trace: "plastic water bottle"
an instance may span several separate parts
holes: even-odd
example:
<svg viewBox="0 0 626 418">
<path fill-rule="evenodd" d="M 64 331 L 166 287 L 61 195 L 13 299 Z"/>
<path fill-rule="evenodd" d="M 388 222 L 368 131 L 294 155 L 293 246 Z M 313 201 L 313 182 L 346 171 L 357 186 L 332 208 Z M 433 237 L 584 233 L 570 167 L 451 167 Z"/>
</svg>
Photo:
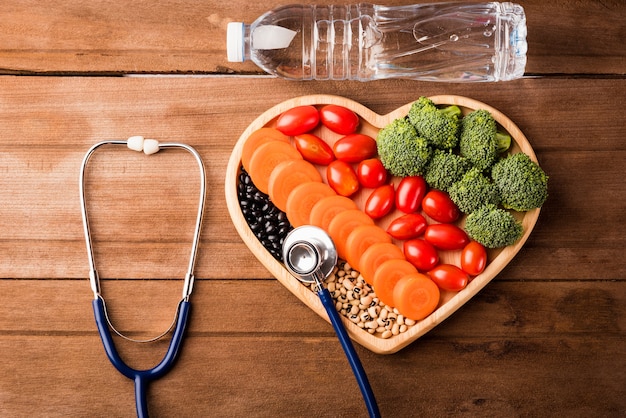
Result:
<svg viewBox="0 0 626 418">
<path fill-rule="evenodd" d="M 482 3 L 446 2 L 389 7 L 364 3 L 352 5 L 318 6 L 310 5 L 288 5 L 265 13 L 250 25 L 239 22 L 230 22 L 227 31 L 227 49 L 229 62 L 251 60 L 265 71 L 280 77 L 297 80 L 371 80 L 397 78 L 453 82 L 499 81 L 516 79 L 523 75 L 526 61 L 526 20 L 523 8 L 519 4 L 494 2 Z"/>
</svg>

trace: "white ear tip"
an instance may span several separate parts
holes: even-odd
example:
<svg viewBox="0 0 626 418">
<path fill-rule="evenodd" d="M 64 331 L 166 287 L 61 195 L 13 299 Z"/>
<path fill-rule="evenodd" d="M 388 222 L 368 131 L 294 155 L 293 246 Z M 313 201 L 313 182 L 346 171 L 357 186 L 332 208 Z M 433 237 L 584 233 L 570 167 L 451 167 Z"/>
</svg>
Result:
<svg viewBox="0 0 626 418">
<path fill-rule="evenodd" d="M 128 138 L 127 143 L 128 148 L 132 150 L 141 152 L 143 150 L 144 138 L 143 136 L 132 136 Z"/>
<path fill-rule="evenodd" d="M 159 151 L 159 143 L 157 140 L 153 139 L 145 139 L 143 142 L 143 151 L 146 155 L 150 155 L 155 153 Z"/>
</svg>

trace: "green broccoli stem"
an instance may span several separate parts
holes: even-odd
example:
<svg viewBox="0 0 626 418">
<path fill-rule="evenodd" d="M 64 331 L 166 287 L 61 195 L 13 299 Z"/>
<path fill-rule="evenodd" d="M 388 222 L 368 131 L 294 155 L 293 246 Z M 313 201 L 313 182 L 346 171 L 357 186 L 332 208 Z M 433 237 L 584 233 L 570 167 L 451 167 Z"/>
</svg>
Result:
<svg viewBox="0 0 626 418">
<path fill-rule="evenodd" d="M 462 115 L 461 109 L 457 106 L 455 105 L 451 105 L 440 109 L 440 111 L 448 116 L 450 116 L 460 118 Z"/>
<path fill-rule="evenodd" d="M 507 151 L 510 148 L 511 144 L 511 136 L 505 133 L 499 132 L 496 133 L 497 152 L 500 153 Z"/>
</svg>

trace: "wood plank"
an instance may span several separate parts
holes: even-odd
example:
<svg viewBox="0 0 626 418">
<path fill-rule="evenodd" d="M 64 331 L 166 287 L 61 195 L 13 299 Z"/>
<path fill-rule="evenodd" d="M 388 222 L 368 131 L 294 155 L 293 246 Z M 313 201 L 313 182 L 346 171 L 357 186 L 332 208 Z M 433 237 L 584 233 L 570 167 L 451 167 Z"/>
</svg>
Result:
<svg viewBox="0 0 626 418">
<path fill-rule="evenodd" d="M 356 346 L 384 414 L 396 416 L 467 414 L 474 416 L 538 416 L 551 408 L 569 416 L 617 416 L 625 409 L 624 342 L 626 294 L 625 282 L 504 282 L 495 280 L 446 322 L 399 353 L 382 357 Z M 317 416 L 332 412 L 332 416 L 361 416 L 365 414 L 358 390 L 330 325 L 319 319 L 276 282 L 267 281 L 200 282 L 192 296 L 193 310 L 189 329 L 178 363 L 166 377 L 150 386 L 149 403 L 155 416 L 205 415 L 222 416 L 268 414 L 274 416 Z M 93 323 L 86 281 L 17 281 L 1 280 L 0 347 L 4 359 L 0 364 L 0 397 L 5 415 L 28 416 L 34 404 L 41 415 L 131 415 L 133 410 L 132 383 L 118 374 L 106 359 Z M 131 330 L 160 330 L 171 314 L 166 301 L 180 288 L 172 282 L 144 281 L 141 293 L 129 281 L 116 281 L 107 289 L 115 320 Z M 168 339 L 150 344 L 133 344 L 117 340 L 122 356 L 135 367 L 150 367 L 163 356 Z M 308 389 L 315 386 L 315 397 Z"/>
<path fill-rule="evenodd" d="M 583 339 L 570 336 L 532 338 L 510 336 L 500 339 L 463 337 L 453 340 L 431 337 L 393 357 L 381 357 L 358 349 L 383 416 L 441 416 L 467 414 L 473 416 L 541 416 L 551 409 L 567 416 L 620 416 L 625 409 L 623 340 L 619 338 Z M 149 387 L 148 404 L 154 416 L 250 416 L 267 415 L 283 417 L 300 416 L 367 416 L 356 383 L 336 341 L 332 338 L 217 336 L 208 338 L 194 337 L 186 339 L 179 362 L 169 374 Z M 35 404 L 39 415 L 60 416 L 69 414 L 131 416 L 134 412 L 132 383 L 118 373 L 108 362 L 96 336 L 53 336 L 45 338 L 16 336 L 0 339 L 0 345 L 6 365 L 0 387 L 4 413 L 13 416 L 29 416 Z"/>
<path fill-rule="evenodd" d="M 224 205 L 224 171 L 233 146 L 247 125 L 270 106 L 292 97 L 314 93 L 335 93 L 358 101 L 382 115 L 423 95 L 447 93 L 469 96 L 500 109 L 512 119 L 528 137 L 550 179 L 550 195 L 529 242 L 503 274 L 512 279 L 540 279 L 548 276 L 557 279 L 610 279 L 624 277 L 623 249 L 626 232 L 623 222 L 625 193 L 621 180 L 626 155 L 621 134 L 612 121 L 597 117 L 598 113 L 610 117 L 626 95 L 626 83 L 622 80 L 525 80 L 499 85 L 466 86 L 392 81 L 368 84 L 356 83 L 293 83 L 261 79 L 178 79 L 26 78 L 0 77 L 0 166 L 1 232 L 0 278 L 86 278 L 87 268 L 78 197 L 78 176 L 81 158 L 90 145 L 102 139 L 124 138 L 137 133 L 162 139 L 183 141 L 197 147 L 205 161 L 209 191 L 197 271 L 199 278 L 268 278 L 268 272 L 251 256 L 234 229 Z M 184 274 L 196 201 L 196 171 L 185 154 L 156 154 L 158 161 L 120 152 L 124 160 L 117 161 L 117 154 L 104 154 L 93 160 L 90 203 L 93 211 L 98 255 L 103 257 L 102 274 L 107 277 L 177 278 Z M 134 194 L 144 203 L 141 207 L 126 204 Z M 167 221 L 175 218 L 188 223 L 178 228 Z M 156 180 L 149 191 L 142 194 L 150 179 Z M 123 171 L 136 170 L 128 179 Z M 143 212 L 146 217 L 140 222 L 136 217 Z M 113 238 L 124 234 L 122 242 Z M 544 117 L 536 118 L 538 108 Z M 132 186 L 142 180 L 140 189 Z"/>
<path fill-rule="evenodd" d="M 35 0 L 22 0 L 5 5 L 0 30 L 0 74 L 55 73 L 59 74 L 180 73 L 224 74 L 263 73 L 253 63 L 239 64 L 226 61 L 226 24 L 230 21 L 244 21 L 249 23 L 265 12 L 277 6 L 276 2 L 260 1 L 242 7 L 236 2 L 198 4 L 187 0 L 175 0 L 156 4 L 150 1 L 123 2 L 67 0 L 53 4 Z M 625 52 L 621 45 L 626 33 L 623 17 L 626 13 L 626 4 L 620 0 L 578 2 L 570 0 L 547 2 L 534 0 L 522 2 L 527 14 L 529 44 L 527 74 L 625 74 Z M 408 3 L 396 0 L 383 3 L 389 6 Z M 331 0 L 317 0 L 314 4 L 333 4 Z"/>
<path fill-rule="evenodd" d="M 438 336 L 452 339 L 467 336 L 490 338 L 504 338 L 512 334 L 534 338 L 554 334 L 588 336 L 592 334 L 615 336 L 623 334 L 626 329 L 626 283 L 623 279 L 612 281 L 555 281 L 547 278 L 541 281 L 513 281 L 496 279 L 490 283 L 470 301 L 433 331 Z M 300 334 L 324 337 L 332 335 L 332 328 L 275 280 L 212 280 L 197 282 L 191 300 L 193 309 L 189 330 L 190 335 L 207 337 L 226 334 L 255 336 Z M 1 280 L 2 309 L 0 313 L 0 335 L 57 335 L 61 334 L 76 335 L 96 333 L 91 305 L 92 294 L 86 279 L 82 280 Z M 154 336 L 167 329 L 174 315 L 183 281 L 143 280 L 116 280 L 103 282 L 103 292 L 112 322 L 123 332 L 142 338 Z M 140 354 L 147 346 L 139 345 L 134 349 Z M 26 298 L 28 294 L 28 309 L 23 309 Z"/>
</svg>

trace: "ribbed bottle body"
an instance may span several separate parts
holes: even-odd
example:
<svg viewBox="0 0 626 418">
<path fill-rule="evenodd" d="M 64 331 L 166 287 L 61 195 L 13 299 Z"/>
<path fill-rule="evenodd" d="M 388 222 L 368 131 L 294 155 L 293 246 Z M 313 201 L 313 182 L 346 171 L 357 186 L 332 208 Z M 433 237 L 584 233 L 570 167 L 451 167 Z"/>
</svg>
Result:
<svg viewBox="0 0 626 418">
<path fill-rule="evenodd" d="M 300 80 L 357 80 L 364 81 L 389 78 L 404 78 L 437 81 L 463 82 L 468 81 L 494 81 L 514 79 L 522 76 L 526 60 L 526 28 L 524 11 L 521 6 L 511 3 L 473 3 L 451 2 L 390 7 L 366 4 L 326 6 L 304 5 L 283 6 L 267 13 L 245 28 L 244 41 L 244 57 L 252 60 L 267 72 L 284 78 Z"/>
</svg>

